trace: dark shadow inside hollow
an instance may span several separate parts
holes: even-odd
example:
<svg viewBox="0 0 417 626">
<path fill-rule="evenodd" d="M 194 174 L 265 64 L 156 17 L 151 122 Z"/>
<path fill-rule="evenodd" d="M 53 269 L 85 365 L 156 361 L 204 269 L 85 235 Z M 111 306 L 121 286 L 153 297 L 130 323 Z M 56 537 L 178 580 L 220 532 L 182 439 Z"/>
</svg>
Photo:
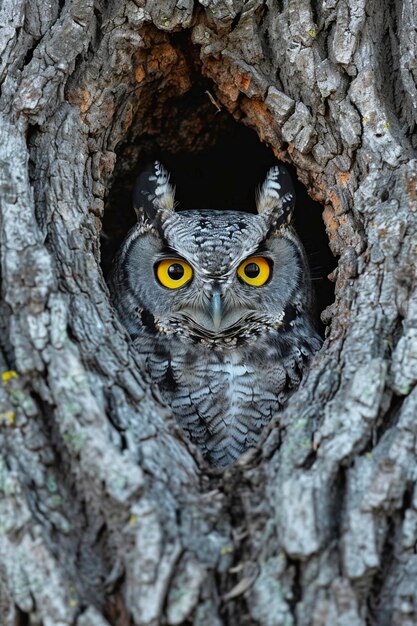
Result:
<svg viewBox="0 0 417 626">
<path fill-rule="evenodd" d="M 213 101 L 209 83 L 203 79 L 184 96 L 172 99 L 165 113 L 166 121 L 156 134 L 145 133 L 141 135 L 136 134 L 134 125 L 119 150 L 112 186 L 108 195 L 103 225 L 102 252 L 102 265 L 105 276 L 111 265 L 111 261 L 128 230 L 136 223 L 131 199 L 133 186 L 137 175 L 147 162 L 158 158 L 170 172 L 172 181 L 176 187 L 177 210 L 197 208 L 232 210 L 255 212 L 255 192 L 264 179 L 269 168 L 277 162 L 271 149 L 260 141 L 256 133 L 242 124 L 237 123 L 231 115 L 222 109 L 218 111 Z M 330 251 L 322 217 L 322 206 L 310 198 L 304 185 L 297 180 L 294 168 L 287 166 L 292 176 L 296 191 L 295 227 L 305 247 L 310 263 L 313 283 L 316 291 L 318 313 L 334 301 L 334 287 L 327 277 L 336 265 L 336 260 Z"/>
</svg>

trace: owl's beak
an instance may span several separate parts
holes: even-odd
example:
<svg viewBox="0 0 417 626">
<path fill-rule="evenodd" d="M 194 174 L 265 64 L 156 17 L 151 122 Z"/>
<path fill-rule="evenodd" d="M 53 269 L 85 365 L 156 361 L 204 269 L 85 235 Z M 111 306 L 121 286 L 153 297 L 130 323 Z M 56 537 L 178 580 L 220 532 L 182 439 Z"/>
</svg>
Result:
<svg viewBox="0 0 417 626">
<path fill-rule="evenodd" d="M 218 330 L 220 327 L 222 320 L 223 309 L 221 293 L 216 292 L 212 294 L 209 307 L 210 316 L 211 316 L 215 329 Z"/>
</svg>

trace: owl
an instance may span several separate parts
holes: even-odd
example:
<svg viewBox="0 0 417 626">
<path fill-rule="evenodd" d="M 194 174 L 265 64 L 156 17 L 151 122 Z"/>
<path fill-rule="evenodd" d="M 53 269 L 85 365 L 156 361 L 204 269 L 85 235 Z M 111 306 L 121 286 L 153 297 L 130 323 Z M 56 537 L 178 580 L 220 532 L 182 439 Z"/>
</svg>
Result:
<svg viewBox="0 0 417 626">
<path fill-rule="evenodd" d="M 321 340 L 315 328 L 313 296 L 308 264 L 303 246 L 291 225 L 291 218 L 295 197 L 290 177 L 285 168 L 278 164 L 269 171 L 257 197 L 257 215 L 236 211 L 202 210 L 176 211 L 175 191 L 163 166 L 157 161 L 140 174 L 134 193 L 134 206 L 139 220 L 128 234 L 116 257 L 109 281 L 111 295 L 121 320 L 134 341 L 148 371 L 187 437 L 198 446 L 208 461 L 218 467 L 224 467 L 234 462 L 245 450 L 256 445 L 262 430 L 279 411 L 299 384 L 313 354 L 320 348 Z"/>
</svg>

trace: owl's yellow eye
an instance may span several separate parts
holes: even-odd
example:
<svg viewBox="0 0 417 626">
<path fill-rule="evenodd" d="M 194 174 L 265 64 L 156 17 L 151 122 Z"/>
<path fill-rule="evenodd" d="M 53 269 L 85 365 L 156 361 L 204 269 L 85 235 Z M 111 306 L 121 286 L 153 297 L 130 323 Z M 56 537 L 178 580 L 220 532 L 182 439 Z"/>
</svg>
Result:
<svg viewBox="0 0 417 626">
<path fill-rule="evenodd" d="M 175 259 L 163 259 L 157 266 L 156 273 L 159 281 L 163 286 L 172 289 L 177 289 L 183 286 L 192 278 L 193 272 L 191 266 L 183 260 Z"/>
<path fill-rule="evenodd" d="M 267 281 L 270 275 L 271 271 L 270 265 L 266 259 L 262 257 L 250 257 L 243 262 L 238 268 L 237 273 L 240 278 L 247 284 L 257 287 L 264 285 Z"/>
</svg>

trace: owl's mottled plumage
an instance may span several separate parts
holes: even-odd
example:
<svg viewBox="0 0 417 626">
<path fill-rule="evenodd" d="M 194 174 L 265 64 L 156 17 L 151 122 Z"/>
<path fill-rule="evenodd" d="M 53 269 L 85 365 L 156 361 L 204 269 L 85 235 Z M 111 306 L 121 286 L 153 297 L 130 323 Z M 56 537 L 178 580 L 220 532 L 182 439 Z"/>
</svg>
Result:
<svg viewBox="0 0 417 626">
<path fill-rule="evenodd" d="M 188 437 L 200 447 L 208 460 L 219 467 L 234 462 L 243 451 L 256 444 L 262 429 L 281 408 L 291 393 L 298 385 L 310 359 L 321 344 L 312 320 L 312 295 L 308 265 L 302 245 L 290 224 L 294 194 L 289 174 L 280 164 L 269 171 L 257 199 L 258 215 L 234 211 L 194 210 L 175 212 L 174 190 L 164 169 L 157 161 L 139 177 L 134 196 L 134 203 L 139 222 L 129 233 L 118 254 L 109 283 L 113 299 L 123 322 L 145 360 L 147 369 Z M 169 289 L 161 284 L 156 273 L 157 264 L 166 258 L 186 261 L 192 268 L 192 279 L 179 289 Z M 236 273 L 240 265 L 251 256 L 266 258 L 270 271 L 269 279 L 261 286 L 247 285 Z"/>
</svg>

